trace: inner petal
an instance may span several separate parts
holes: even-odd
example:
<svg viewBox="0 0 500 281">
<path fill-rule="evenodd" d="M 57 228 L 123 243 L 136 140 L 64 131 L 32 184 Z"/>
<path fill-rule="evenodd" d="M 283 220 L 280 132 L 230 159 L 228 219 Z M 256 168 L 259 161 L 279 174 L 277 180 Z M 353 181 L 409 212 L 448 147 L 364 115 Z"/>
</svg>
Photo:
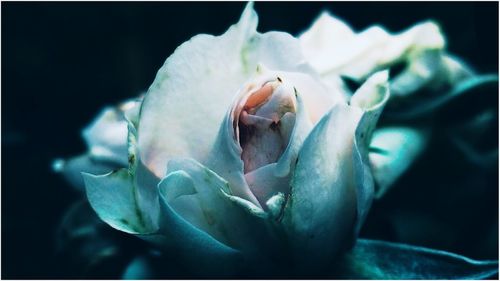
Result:
<svg viewBox="0 0 500 281">
<path fill-rule="evenodd" d="M 282 84 L 281 80 L 265 83 L 261 88 L 250 95 L 247 100 L 239 116 L 239 121 L 238 125 L 240 145 L 242 149 L 241 157 L 244 163 L 244 174 L 248 173 L 268 164 L 277 162 L 277 161 L 287 147 L 289 139 L 295 120 L 295 98 L 293 92 Z"/>
</svg>

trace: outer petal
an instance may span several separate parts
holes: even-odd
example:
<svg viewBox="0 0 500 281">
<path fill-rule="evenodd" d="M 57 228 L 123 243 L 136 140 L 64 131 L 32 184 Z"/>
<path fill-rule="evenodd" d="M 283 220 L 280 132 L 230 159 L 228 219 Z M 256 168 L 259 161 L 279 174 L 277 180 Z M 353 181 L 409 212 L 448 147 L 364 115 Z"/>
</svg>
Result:
<svg viewBox="0 0 500 281">
<path fill-rule="evenodd" d="M 351 106 L 359 108 L 363 111 L 363 115 L 358 124 L 355 134 L 355 143 L 353 156 L 354 158 L 354 177 L 356 186 L 357 202 L 357 217 L 354 231 L 355 237 L 359 232 L 361 227 L 365 219 L 372 202 L 374 193 L 374 184 L 371 167 L 368 159 L 369 147 L 372 137 L 372 135 L 380 115 L 390 97 L 388 86 L 388 71 L 382 71 L 372 75 L 354 94 L 351 100 Z"/>
<path fill-rule="evenodd" d="M 191 215 L 197 219 L 191 221 L 197 228 L 206 232 L 220 242 L 230 247 L 241 251 L 250 257 L 275 251 L 274 241 L 266 219 L 267 215 L 248 201 L 232 195 L 227 182 L 209 169 L 192 159 L 171 159 L 168 165 L 169 176 L 174 173 L 183 175 L 183 182 L 178 183 L 170 188 L 183 191 L 197 199 L 190 202 L 192 204 L 191 213 L 185 212 L 182 216 Z"/>
<path fill-rule="evenodd" d="M 286 206 L 283 220 L 292 239 L 295 256 L 299 264 L 305 268 L 319 268 L 327 266 L 328 261 L 334 257 L 342 247 L 347 247 L 353 231 L 356 235 L 370 206 L 373 195 L 373 181 L 369 164 L 367 158 L 369 139 L 381 112 L 389 97 L 387 81 L 387 72 L 378 72 L 368 79 L 353 96 L 350 106 L 338 104 L 316 125 L 305 141 L 299 154 L 296 168 L 293 177 L 291 194 Z"/>
<path fill-rule="evenodd" d="M 149 216 L 140 209 L 137 194 L 137 189 L 131 176 L 126 169 L 121 169 L 105 175 L 97 176 L 85 173 L 83 174 L 89 202 L 100 218 L 111 226 L 117 229 L 128 233 L 137 234 L 150 233 L 156 231 L 157 228 Z"/>
<path fill-rule="evenodd" d="M 240 86 L 248 79 L 250 73 L 256 68 L 258 63 L 262 63 L 271 68 L 287 71 L 309 71 L 301 54 L 300 45 L 296 39 L 286 33 L 272 32 L 262 34 L 256 33 L 257 17 L 250 3 L 246 8 L 239 22 L 221 36 L 199 35 L 178 47 L 174 54 L 168 58 L 164 65 L 159 71 L 145 98 L 141 114 L 139 128 L 139 143 L 142 158 L 157 176 L 163 176 L 168 159 L 175 157 L 188 157 L 203 161 L 214 144 L 220 124 L 223 122 L 224 116 Z"/>
<path fill-rule="evenodd" d="M 369 143 L 377 122 L 383 109 L 389 98 L 388 71 L 381 71 L 372 75 L 354 94 L 350 101 L 350 104 L 361 109 L 366 113 L 364 118 L 370 119 L 366 122 L 367 127 L 363 129 L 362 135 L 359 139 L 363 139 L 363 145 L 368 146 Z"/>
<path fill-rule="evenodd" d="M 195 192 L 195 184 L 193 180 L 186 172 L 180 171 L 176 171 L 171 173 L 160 182 L 158 186 L 160 209 L 161 207 L 160 226 L 159 234 L 140 236 L 144 239 L 160 245 L 170 252 L 175 251 L 180 261 L 190 267 L 189 269 L 195 273 L 203 274 L 205 276 L 218 276 L 222 273 L 230 275 L 236 273 L 242 262 L 242 256 L 238 251 L 218 241 L 204 231 L 198 228 L 181 215 L 174 207 L 176 201 L 183 200 L 184 197 L 191 197 Z"/>
<path fill-rule="evenodd" d="M 346 246 L 345 241 L 349 239 L 356 216 L 356 191 L 353 179 L 353 155 L 354 135 L 357 124 L 363 113 L 360 109 L 339 104 L 334 107 L 329 113 L 322 118 L 305 141 L 299 155 L 295 173 L 293 177 L 291 194 L 284 211 L 283 222 L 290 237 L 295 259 L 301 270 L 322 269 L 338 252 L 342 245 Z"/>
<path fill-rule="evenodd" d="M 100 218 L 111 226 L 122 231 L 135 234 L 145 234 L 155 232 L 158 228 L 159 205 L 157 192 L 155 188 L 159 180 L 145 167 L 137 156 L 136 149 L 136 130 L 132 123 L 128 121 L 128 127 L 127 142 L 129 169 L 123 168 L 104 175 L 97 176 L 86 173 L 82 173 L 89 202 Z"/>
<path fill-rule="evenodd" d="M 377 185 L 375 196 L 380 198 L 398 178 L 403 174 L 422 152 L 428 139 L 428 134 L 418 130 L 406 127 L 387 127 L 376 130 L 370 145 L 370 150 L 369 157 L 375 181 Z"/>
</svg>

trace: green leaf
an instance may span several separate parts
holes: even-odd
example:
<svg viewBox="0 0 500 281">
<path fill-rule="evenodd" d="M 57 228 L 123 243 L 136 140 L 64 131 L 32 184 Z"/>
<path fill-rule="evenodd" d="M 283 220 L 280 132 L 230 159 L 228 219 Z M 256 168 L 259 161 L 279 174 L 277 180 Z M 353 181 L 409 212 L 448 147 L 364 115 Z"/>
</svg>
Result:
<svg viewBox="0 0 500 281">
<path fill-rule="evenodd" d="M 374 240 L 359 239 L 353 249 L 344 256 L 336 268 L 335 277 L 349 279 L 478 279 L 493 278 L 498 272 L 498 261 L 480 261 L 474 260 L 455 254 L 443 251 L 408 245 Z"/>
</svg>

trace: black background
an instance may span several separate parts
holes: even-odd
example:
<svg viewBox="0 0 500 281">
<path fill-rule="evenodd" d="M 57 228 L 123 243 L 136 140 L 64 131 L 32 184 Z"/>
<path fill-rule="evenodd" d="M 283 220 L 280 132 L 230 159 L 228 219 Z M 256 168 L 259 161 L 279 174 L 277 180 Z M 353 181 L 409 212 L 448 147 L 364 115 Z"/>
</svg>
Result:
<svg viewBox="0 0 500 281">
<path fill-rule="evenodd" d="M 178 45 L 199 33 L 220 34 L 237 21 L 245 3 L 8 3 L 2 2 L 2 278 L 68 278 L 55 255 L 55 230 L 65 210 L 81 196 L 51 170 L 52 159 L 79 154 L 86 149 L 79 132 L 104 106 L 114 104 L 145 91 L 153 80 L 158 69 Z M 468 185 L 474 187 L 473 191 L 457 187 L 449 181 L 429 180 L 419 187 L 412 179 L 412 174 L 407 175 L 397 184 L 405 188 L 392 191 L 384 200 L 375 204 L 362 236 L 400 241 L 449 250 L 475 258 L 497 259 L 498 251 L 498 193 L 497 172 L 476 170 L 477 177 L 469 179 Z M 421 20 L 434 19 L 440 24 L 447 38 L 449 51 L 463 58 L 482 73 L 498 73 L 498 3 L 298 3 L 269 3 L 257 2 L 255 7 L 259 15 L 259 31 L 282 30 L 295 35 L 308 27 L 322 9 L 327 9 L 346 20 L 358 31 L 376 22 L 393 31 L 399 31 Z M 408 224 L 415 222 L 414 228 L 430 228 L 425 239 L 412 236 L 398 236 L 384 231 L 386 222 L 376 219 L 386 214 L 403 214 L 412 207 L 423 210 L 426 214 L 452 226 L 449 232 L 436 230 L 431 226 L 418 224 L 419 219 L 409 219 Z M 417 166 L 440 165 L 430 169 L 454 177 L 460 173 L 434 161 L 443 157 L 439 155 L 427 153 Z M 463 193 L 474 193 L 467 202 L 449 200 L 446 194 L 458 190 Z M 450 231 L 464 234 L 451 241 L 447 238 Z M 491 135 L 498 145 L 497 135 Z M 431 198 L 439 195 L 439 202 Z M 463 168 L 466 175 L 471 169 Z M 484 179 L 480 184 L 476 178 Z M 427 175 L 430 180 L 435 175 Z"/>
</svg>

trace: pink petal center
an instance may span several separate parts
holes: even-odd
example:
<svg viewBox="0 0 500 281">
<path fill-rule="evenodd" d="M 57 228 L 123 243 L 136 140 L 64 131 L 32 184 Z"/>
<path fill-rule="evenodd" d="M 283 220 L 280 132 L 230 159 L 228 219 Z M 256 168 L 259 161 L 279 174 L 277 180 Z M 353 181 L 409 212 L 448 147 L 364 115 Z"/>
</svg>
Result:
<svg viewBox="0 0 500 281">
<path fill-rule="evenodd" d="M 254 92 L 247 98 L 238 118 L 239 142 L 242 149 L 241 157 L 244 163 L 244 174 L 248 173 L 268 164 L 275 163 L 286 149 L 295 120 L 295 99 L 294 94 L 284 88 L 280 79 L 277 80 L 265 83 L 261 88 Z"/>
</svg>

